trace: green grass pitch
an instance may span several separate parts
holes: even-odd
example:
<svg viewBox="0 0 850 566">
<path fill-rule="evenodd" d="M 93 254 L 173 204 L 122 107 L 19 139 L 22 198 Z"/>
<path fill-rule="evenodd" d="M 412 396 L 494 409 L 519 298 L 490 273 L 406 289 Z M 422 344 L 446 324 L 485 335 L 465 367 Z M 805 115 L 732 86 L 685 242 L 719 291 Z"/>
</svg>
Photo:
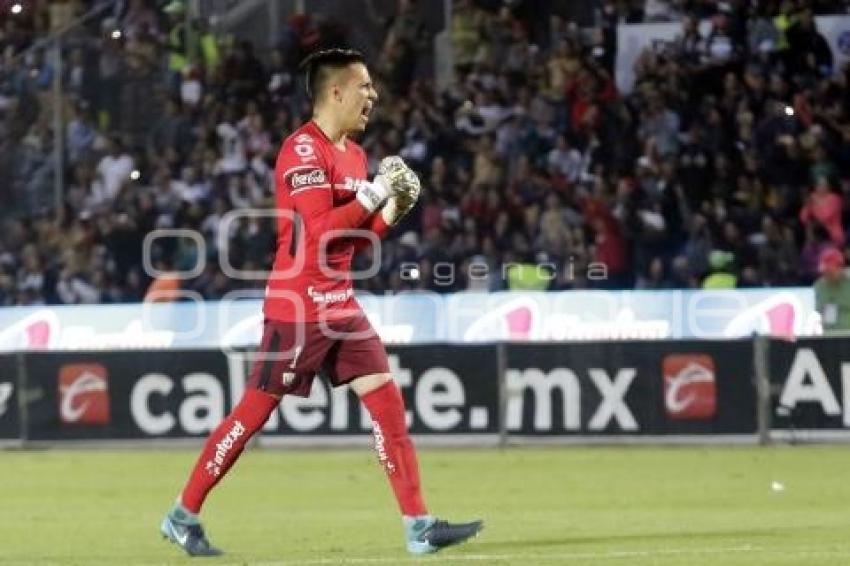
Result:
<svg viewBox="0 0 850 566">
<path fill-rule="evenodd" d="M 565 448 L 490 450 L 421 450 L 425 494 L 433 512 L 455 519 L 484 518 L 487 526 L 481 536 L 464 546 L 422 559 L 408 558 L 403 549 L 397 512 L 387 483 L 371 451 L 249 450 L 209 499 L 203 515 L 210 538 L 228 553 L 221 560 L 188 559 L 158 536 L 158 523 L 177 493 L 196 454 L 194 450 L 163 450 L 0 452 L 0 564 L 264 564 L 297 565 L 367 564 L 600 565 L 777 565 L 850 564 L 850 449 L 837 447 Z M 776 481 L 785 489 L 772 489 Z"/>
</svg>

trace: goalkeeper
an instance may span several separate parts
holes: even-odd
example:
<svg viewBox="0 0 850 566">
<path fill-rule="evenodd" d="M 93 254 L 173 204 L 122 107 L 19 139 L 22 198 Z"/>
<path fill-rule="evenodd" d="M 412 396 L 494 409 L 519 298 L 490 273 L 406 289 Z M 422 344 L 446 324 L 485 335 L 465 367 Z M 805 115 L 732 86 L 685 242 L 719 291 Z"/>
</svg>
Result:
<svg viewBox="0 0 850 566">
<path fill-rule="evenodd" d="M 214 556 L 222 553 L 208 542 L 198 517 L 207 494 L 225 476 L 253 435 L 261 429 L 284 395 L 308 396 L 316 373 L 321 369 L 334 386 L 349 385 L 371 414 L 377 457 L 386 473 L 401 512 L 407 550 L 413 554 L 426 554 L 467 540 L 479 532 L 483 522 L 452 524 L 431 516 L 422 497 L 416 452 L 406 429 L 404 399 L 390 374 L 384 346 L 353 296 L 350 268 L 353 253 L 369 241 L 352 235 L 352 230 L 364 230 L 380 239 L 413 208 L 419 196 L 420 182 L 399 157 L 385 157 L 374 180 L 368 181 L 365 151 L 349 137 L 364 131 L 378 97 L 362 57 L 357 51 L 335 49 L 318 52 L 305 59 L 306 85 L 313 104 L 313 118 L 285 139 L 278 157 L 275 172 L 278 240 L 274 266 L 267 285 L 264 307 L 265 322 L 261 344 L 242 399 L 210 435 L 180 496 L 161 524 L 161 534 L 194 556 Z"/>
</svg>

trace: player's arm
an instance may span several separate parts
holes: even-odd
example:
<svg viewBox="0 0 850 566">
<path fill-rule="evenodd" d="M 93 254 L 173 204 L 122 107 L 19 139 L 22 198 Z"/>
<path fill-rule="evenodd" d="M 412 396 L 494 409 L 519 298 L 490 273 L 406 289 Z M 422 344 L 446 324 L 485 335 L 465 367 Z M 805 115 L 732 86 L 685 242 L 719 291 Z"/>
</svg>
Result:
<svg viewBox="0 0 850 566">
<path fill-rule="evenodd" d="M 364 222 L 370 215 L 371 211 L 364 207 L 357 199 L 339 207 L 334 207 L 331 185 L 328 181 L 329 177 L 325 169 L 318 167 L 308 169 L 301 169 L 293 172 L 285 181 L 292 197 L 295 209 L 302 218 L 305 230 L 309 237 L 317 239 L 323 234 L 334 230 L 342 230 L 355 228 Z M 313 181 L 309 184 L 304 184 L 298 181 L 306 175 Z"/>
<path fill-rule="evenodd" d="M 399 223 L 414 206 L 418 200 L 421 190 L 421 184 L 415 173 L 398 156 L 391 156 L 383 159 L 380 164 L 378 176 L 387 180 L 391 187 L 391 195 L 378 213 L 372 215 L 361 227 L 376 234 L 379 239 L 384 237 L 389 231 L 391 227 Z M 360 237 L 355 244 L 355 253 L 368 246 L 369 240 Z"/>
<path fill-rule="evenodd" d="M 360 227 L 361 230 L 367 230 L 373 232 L 379 240 L 384 238 L 389 232 L 391 227 L 384 219 L 382 213 L 375 213 L 368 218 Z M 369 246 L 372 240 L 362 237 L 354 238 L 354 253 L 358 253 Z"/>
<path fill-rule="evenodd" d="M 326 171 L 320 168 L 315 168 L 307 172 L 316 182 L 306 185 L 300 185 L 291 181 L 288 184 L 295 208 L 303 219 L 306 233 L 316 238 L 327 232 L 353 229 L 362 225 L 386 200 L 389 193 L 389 188 L 379 180 L 358 191 L 358 198 L 342 206 L 334 207 L 331 186 L 327 181 L 329 177 Z"/>
<path fill-rule="evenodd" d="M 381 207 L 390 195 L 391 190 L 388 182 L 379 176 L 372 182 L 365 182 L 358 191 L 356 199 L 340 207 L 333 207 L 333 196 L 328 169 L 320 155 L 315 152 L 311 143 L 296 143 L 286 167 L 283 168 L 282 180 L 293 201 L 295 209 L 302 218 L 306 233 L 310 236 L 318 239 L 322 234 L 332 231 L 353 229 L 359 227 L 377 210 Z"/>
<path fill-rule="evenodd" d="M 378 239 L 383 239 L 389 232 L 392 227 L 399 223 L 404 216 L 414 207 L 418 199 L 421 188 L 419 180 L 415 173 L 397 156 L 390 156 L 383 159 L 380 164 L 377 177 L 384 178 L 390 186 L 390 195 L 378 213 L 373 214 L 360 226 L 360 230 L 368 230 L 377 235 Z M 371 240 L 364 238 L 357 238 L 354 245 L 356 253 L 367 247 Z M 363 158 L 365 163 L 365 154 Z"/>
<path fill-rule="evenodd" d="M 382 240 L 389 232 L 392 226 L 388 224 L 381 213 L 375 213 L 368 218 L 361 226 L 360 229 L 368 230 L 376 234 Z"/>
</svg>

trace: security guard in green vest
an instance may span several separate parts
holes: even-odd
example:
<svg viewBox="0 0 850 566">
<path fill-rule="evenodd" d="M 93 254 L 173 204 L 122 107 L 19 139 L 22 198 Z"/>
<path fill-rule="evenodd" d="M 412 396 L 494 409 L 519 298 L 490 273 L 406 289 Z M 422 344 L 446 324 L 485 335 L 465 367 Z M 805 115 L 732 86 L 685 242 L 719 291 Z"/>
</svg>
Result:
<svg viewBox="0 0 850 566">
<path fill-rule="evenodd" d="M 737 276 L 732 273 L 732 265 L 735 257 L 733 253 L 720 250 L 713 250 L 709 255 L 709 264 L 712 270 L 711 274 L 705 278 L 702 285 L 704 289 L 734 289 L 737 285 Z"/>
<path fill-rule="evenodd" d="M 168 68 L 173 87 L 179 88 L 179 82 L 190 61 L 191 39 L 192 33 L 186 22 L 186 7 L 182 0 L 174 0 L 164 7 L 164 12 L 168 14 L 170 26 L 167 41 L 169 55 Z"/>
<path fill-rule="evenodd" d="M 214 73 L 218 67 L 221 59 L 217 38 L 203 22 L 200 22 L 197 30 L 201 62 L 208 75 Z"/>
<path fill-rule="evenodd" d="M 825 332 L 850 330 L 850 281 L 844 271 L 844 255 L 840 249 L 830 248 L 821 253 L 819 260 L 819 270 L 821 277 L 815 282 L 814 286 L 816 309 L 821 315 L 823 329 Z"/>
</svg>

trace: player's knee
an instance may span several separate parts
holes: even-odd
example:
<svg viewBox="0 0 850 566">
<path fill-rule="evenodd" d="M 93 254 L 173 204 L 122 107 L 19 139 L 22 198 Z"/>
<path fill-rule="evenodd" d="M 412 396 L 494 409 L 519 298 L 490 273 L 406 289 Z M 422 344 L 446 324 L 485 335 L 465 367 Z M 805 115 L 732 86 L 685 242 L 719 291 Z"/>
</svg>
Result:
<svg viewBox="0 0 850 566">
<path fill-rule="evenodd" d="M 390 373 L 377 373 L 358 377 L 350 382 L 351 389 L 360 397 L 361 397 L 377 389 L 393 379 Z"/>
<path fill-rule="evenodd" d="M 261 427 L 280 403 L 280 397 L 266 392 L 253 389 L 247 389 L 243 395 L 240 401 L 234 409 L 231 414 L 241 419 L 251 430 Z"/>
</svg>

